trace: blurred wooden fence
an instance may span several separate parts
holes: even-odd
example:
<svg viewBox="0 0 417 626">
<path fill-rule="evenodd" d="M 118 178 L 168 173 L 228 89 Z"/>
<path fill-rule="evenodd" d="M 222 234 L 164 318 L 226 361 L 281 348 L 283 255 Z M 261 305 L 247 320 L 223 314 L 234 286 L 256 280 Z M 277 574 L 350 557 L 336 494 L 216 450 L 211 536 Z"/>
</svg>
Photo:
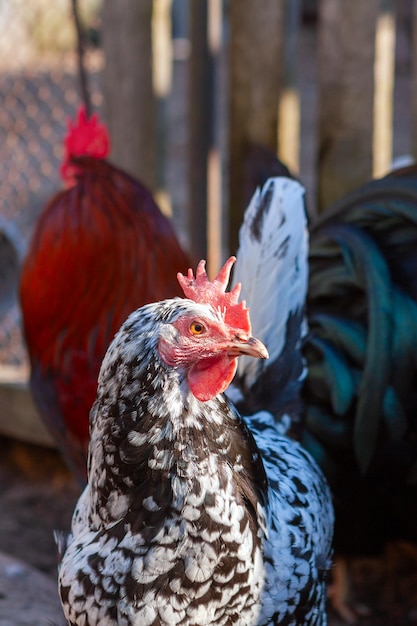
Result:
<svg viewBox="0 0 417 626">
<path fill-rule="evenodd" d="M 397 148 L 412 155 L 415 143 L 416 79 L 415 49 L 413 45 L 413 22 L 417 24 L 412 0 L 326 0 L 307 2 L 299 0 L 188 0 L 174 0 L 174 10 L 181 11 L 190 53 L 187 63 L 187 117 L 186 216 L 184 222 L 191 251 L 195 258 L 208 255 L 212 268 L 217 267 L 225 253 L 236 250 L 237 231 L 251 186 L 268 171 L 270 155 L 277 155 L 308 187 L 310 208 L 313 213 L 373 176 L 380 176 L 389 170 L 394 154 L 394 98 L 399 99 L 402 116 L 398 124 L 405 140 Z M 162 90 L 155 78 L 170 66 L 172 4 L 170 0 L 118 0 L 104 0 L 103 21 L 105 112 L 114 139 L 113 160 L 126 166 L 167 198 L 161 162 L 156 157 L 164 121 L 163 108 L 158 103 L 173 88 L 167 77 Z M 396 69 L 400 68 L 402 93 L 396 95 Z M 162 44 L 163 32 L 169 40 Z"/>
<path fill-rule="evenodd" d="M 196 259 L 207 256 L 213 272 L 228 253 L 235 251 L 243 211 L 254 186 L 268 174 L 282 171 L 272 160 L 276 155 L 307 187 L 308 206 L 312 215 L 367 179 L 385 174 L 395 156 L 415 153 L 416 137 L 417 83 L 416 0 L 164 0 L 32 0 L 10 0 L 0 6 L 1 57 L 0 78 L 1 119 L 0 124 L 0 158 L 3 216 L 17 220 L 27 236 L 46 197 L 59 186 L 58 170 L 67 115 L 72 115 L 84 94 L 77 87 L 77 48 L 72 9 L 78 3 L 91 104 L 102 112 L 112 134 L 112 160 L 134 174 L 153 189 L 163 209 L 172 215 L 181 239 Z"/>
<path fill-rule="evenodd" d="M 109 126 L 112 139 L 112 160 L 134 174 L 153 189 L 162 209 L 171 214 L 182 243 L 188 247 L 195 260 L 206 257 L 212 275 L 227 255 L 236 250 L 238 230 L 246 203 L 255 187 L 268 175 L 285 171 L 273 160 L 277 155 L 305 185 L 311 215 L 372 176 L 383 175 L 396 156 L 415 153 L 417 138 L 416 112 L 417 108 L 417 0 L 162 0 L 8 0 L 0 4 L 0 177 L 3 186 L 0 201 L 0 370 L 10 382 L 10 368 L 19 370 L 19 380 L 26 380 L 28 363 L 21 331 L 17 293 L 19 266 L 39 213 L 52 194 L 61 187 L 59 171 L 67 119 L 73 117 L 87 90 L 92 108 L 101 112 Z M 79 44 L 82 48 L 86 79 L 80 89 Z M 81 39 L 77 41 L 73 10 L 78 4 Z M 4 400 L 10 405 L 11 397 L 8 389 Z"/>
</svg>

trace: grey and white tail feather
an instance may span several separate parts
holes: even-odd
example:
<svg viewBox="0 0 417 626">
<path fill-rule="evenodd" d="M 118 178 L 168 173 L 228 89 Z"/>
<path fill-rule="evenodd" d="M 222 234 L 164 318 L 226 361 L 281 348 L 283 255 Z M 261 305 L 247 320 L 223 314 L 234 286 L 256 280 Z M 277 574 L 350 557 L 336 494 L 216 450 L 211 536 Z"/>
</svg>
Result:
<svg viewBox="0 0 417 626">
<path fill-rule="evenodd" d="M 234 388 L 230 388 L 229 396 L 245 415 L 261 410 L 271 411 L 278 421 L 298 420 L 300 413 L 299 399 L 301 384 L 306 372 L 301 352 L 302 342 L 307 333 L 307 325 L 304 312 L 308 280 L 308 232 L 304 198 L 305 190 L 297 181 L 282 177 L 268 179 L 263 188 L 256 191 L 245 213 L 239 236 L 239 246 L 232 283 L 242 283 L 241 295 L 250 309 L 253 334 L 265 342 L 271 358 L 266 362 L 240 357 Z"/>
<path fill-rule="evenodd" d="M 65 552 L 71 539 L 71 535 L 65 531 L 59 530 L 54 530 L 53 534 L 58 554 L 58 564 L 60 563 Z"/>
</svg>

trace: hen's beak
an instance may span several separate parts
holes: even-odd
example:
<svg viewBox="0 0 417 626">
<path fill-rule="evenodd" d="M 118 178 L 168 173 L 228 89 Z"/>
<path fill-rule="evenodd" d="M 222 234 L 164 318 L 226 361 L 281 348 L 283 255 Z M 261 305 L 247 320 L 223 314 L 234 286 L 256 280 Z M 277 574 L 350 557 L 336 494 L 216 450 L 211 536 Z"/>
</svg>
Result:
<svg viewBox="0 0 417 626">
<path fill-rule="evenodd" d="M 254 337 L 250 337 L 247 339 L 236 337 L 230 347 L 228 351 L 229 355 L 234 356 L 246 355 L 251 357 L 265 359 L 269 358 L 269 354 L 264 344 L 259 340 Z"/>
</svg>

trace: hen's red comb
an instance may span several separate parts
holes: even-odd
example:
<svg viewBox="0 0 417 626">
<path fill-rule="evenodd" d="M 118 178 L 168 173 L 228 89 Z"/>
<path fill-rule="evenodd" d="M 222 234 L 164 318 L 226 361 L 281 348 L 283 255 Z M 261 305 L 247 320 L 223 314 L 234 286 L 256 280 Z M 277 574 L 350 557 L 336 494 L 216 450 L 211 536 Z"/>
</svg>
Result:
<svg viewBox="0 0 417 626">
<path fill-rule="evenodd" d="M 65 181 L 69 178 L 70 168 L 68 163 L 71 157 L 84 156 L 90 156 L 99 159 L 103 159 L 107 157 L 110 151 L 110 140 L 108 131 L 105 125 L 100 121 L 97 113 L 93 114 L 88 120 L 85 107 L 81 106 L 78 110 L 76 122 L 70 119 L 68 122 L 68 129 L 67 134 L 64 139 L 64 159 L 61 168 L 61 174 Z"/>
<path fill-rule="evenodd" d="M 238 303 L 241 288 L 241 284 L 236 284 L 232 291 L 226 293 L 226 288 L 229 281 L 230 273 L 232 267 L 236 260 L 235 256 L 231 256 L 226 262 L 213 281 L 209 281 L 205 268 L 205 261 L 201 260 L 198 265 L 195 278 L 192 269 L 189 269 L 186 277 L 181 273 L 176 274 L 178 281 L 186 297 L 196 302 L 201 303 L 209 304 L 221 310 L 226 323 L 230 326 L 239 330 L 250 333 L 251 327 L 249 317 L 249 311 L 245 306 L 244 302 Z"/>
</svg>

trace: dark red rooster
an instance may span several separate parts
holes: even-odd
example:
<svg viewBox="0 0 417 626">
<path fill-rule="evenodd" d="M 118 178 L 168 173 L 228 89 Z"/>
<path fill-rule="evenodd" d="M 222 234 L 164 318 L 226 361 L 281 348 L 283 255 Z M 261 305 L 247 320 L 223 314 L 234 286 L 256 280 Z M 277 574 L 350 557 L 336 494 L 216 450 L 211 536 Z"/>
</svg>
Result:
<svg viewBox="0 0 417 626">
<path fill-rule="evenodd" d="M 31 362 L 31 387 L 37 406 L 71 469 L 81 481 L 85 482 L 87 445 L 89 437 L 89 412 L 96 395 L 98 371 L 105 352 L 115 333 L 131 311 L 146 303 L 177 295 L 179 290 L 175 272 L 188 267 L 189 262 L 177 240 L 169 220 L 162 215 L 148 190 L 131 176 L 110 164 L 106 159 L 109 149 L 109 137 L 105 127 L 95 115 L 87 119 L 84 109 L 80 109 L 75 126 L 70 122 L 65 144 L 65 157 L 60 171 L 68 188 L 53 197 L 40 216 L 21 274 L 20 294 L 26 340 Z"/>
</svg>

